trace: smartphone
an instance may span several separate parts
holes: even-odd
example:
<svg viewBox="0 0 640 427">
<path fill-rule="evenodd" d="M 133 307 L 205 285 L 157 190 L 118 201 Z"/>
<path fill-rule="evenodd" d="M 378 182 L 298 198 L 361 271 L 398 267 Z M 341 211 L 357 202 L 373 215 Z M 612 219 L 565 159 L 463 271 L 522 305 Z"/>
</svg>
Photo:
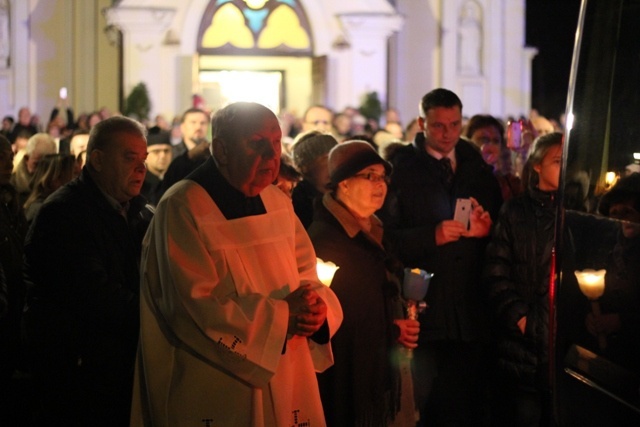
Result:
<svg viewBox="0 0 640 427">
<path fill-rule="evenodd" d="M 507 125 L 507 147 L 512 150 L 519 150 L 522 146 L 523 120 L 510 120 Z"/>
<path fill-rule="evenodd" d="M 470 221 L 470 216 L 472 209 L 472 204 L 470 199 L 466 198 L 457 198 L 456 203 L 455 210 L 453 219 L 460 222 L 468 229 Z"/>
<path fill-rule="evenodd" d="M 66 87 L 62 87 L 61 89 L 60 87 L 59 95 L 61 99 L 66 99 L 67 97 L 67 89 Z"/>
</svg>

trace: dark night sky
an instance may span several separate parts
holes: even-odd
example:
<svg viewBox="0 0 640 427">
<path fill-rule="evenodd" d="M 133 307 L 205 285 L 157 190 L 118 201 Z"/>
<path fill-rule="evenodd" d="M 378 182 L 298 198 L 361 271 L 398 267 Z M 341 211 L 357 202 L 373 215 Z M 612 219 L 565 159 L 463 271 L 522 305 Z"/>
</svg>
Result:
<svg viewBox="0 0 640 427">
<path fill-rule="evenodd" d="M 565 110 L 568 85 L 574 42 L 581 0 L 526 0 L 526 46 L 537 47 L 538 53 L 533 61 L 532 74 L 532 106 L 537 109 L 542 115 L 552 118 L 558 118 Z"/>
</svg>

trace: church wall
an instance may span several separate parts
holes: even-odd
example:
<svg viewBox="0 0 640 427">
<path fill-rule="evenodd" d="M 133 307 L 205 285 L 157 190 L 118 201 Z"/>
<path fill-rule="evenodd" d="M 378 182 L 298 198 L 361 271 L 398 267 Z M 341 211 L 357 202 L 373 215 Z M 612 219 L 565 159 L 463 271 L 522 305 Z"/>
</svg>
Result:
<svg viewBox="0 0 640 427">
<path fill-rule="evenodd" d="M 423 94 L 436 87 L 448 87 L 461 95 L 467 115 L 481 111 L 500 116 L 527 113 L 530 102 L 530 63 L 536 49 L 524 48 L 524 0 L 473 0 L 482 10 L 482 50 L 480 56 L 480 73 L 473 75 L 461 73 L 458 53 L 460 8 L 471 0 L 395 0 L 396 10 L 385 0 L 301 0 L 311 24 L 315 55 L 327 57 L 326 105 L 336 110 L 359 105 L 363 92 L 376 90 L 385 105 L 398 109 L 404 124 L 416 115 L 418 102 Z M 70 104 L 80 113 L 104 106 L 114 110 L 119 108 L 118 51 L 104 32 L 107 23 L 101 11 L 112 5 L 112 0 L 10 0 L 12 19 L 12 68 L 0 71 L 0 91 L 8 94 L 0 99 L 0 113 L 16 115 L 19 106 L 28 105 L 46 120 L 61 86 L 69 87 Z M 209 0 L 122 0 L 117 8 L 168 10 L 167 15 L 160 24 L 151 15 L 145 25 L 157 24 L 157 28 L 142 28 L 138 21 L 128 21 L 130 33 L 124 32 L 124 97 L 140 80 L 148 84 L 153 106 L 152 114 L 177 115 L 191 104 L 190 96 L 198 90 L 197 28 Z M 311 100 L 311 73 L 304 71 L 304 76 L 292 71 L 287 73 L 286 104 L 289 109 L 304 110 Z M 346 48 L 340 49 L 335 41 L 346 40 Z"/>
<path fill-rule="evenodd" d="M 117 49 L 109 44 L 103 32 L 106 24 L 101 14 L 102 8 L 111 5 L 111 0 L 15 0 L 10 3 L 12 18 L 11 38 L 12 44 L 11 68 L 4 73 L 10 77 L 6 88 L 9 95 L 0 102 L 0 114 L 10 114 L 16 116 L 19 108 L 27 106 L 41 117 L 41 126 L 46 127 L 51 109 L 55 106 L 61 86 L 68 87 L 69 103 L 76 112 L 91 111 L 103 106 L 114 110 L 118 108 L 118 60 Z"/>
<path fill-rule="evenodd" d="M 440 78 L 440 50 L 438 45 L 440 34 L 438 21 L 441 11 L 439 0 L 418 1 L 412 0 L 396 0 L 398 14 L 406 18 L 404 24 L 398 33 L 391 38 L 389 59 L 390 63 L 389 90 L 389 99 L 388 106 L 397 110 L 404 125 L 418 115 L 418 104 L 421 97 L 436 85 Z"/>
</svg>

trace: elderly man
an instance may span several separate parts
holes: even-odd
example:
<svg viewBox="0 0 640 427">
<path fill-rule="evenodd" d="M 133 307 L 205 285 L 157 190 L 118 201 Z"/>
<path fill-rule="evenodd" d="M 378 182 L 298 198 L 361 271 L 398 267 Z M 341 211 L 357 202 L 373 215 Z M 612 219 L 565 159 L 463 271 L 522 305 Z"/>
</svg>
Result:
<svg viewBox="0 0 640 427">
<path fill-rule="evenodd" d="M 37 166 L 41 158 L 47 155 L 56 153 L 56 145 L 54 140 L 49 134 L 43 133 L 37 133 L 29 138 L 23 155 L 16 167 L 12 177 L 11 182 L 18 192 L 21 204 L 24 204 L 31 191 L 31 182 Z"/>
<path fill-rule="evenodd" d="M 119 426 L 128 425 L 134 364 L 139 327 L 139 262 L 141 241 L 151 216 L 139 194 L 146 173 L 145 160 L 147 156 L 146 129 L 136 121 L 123 117 L 112 117 L 97 124 L 91 131 L 87 153 L 87 163 L 78 178 L 63 187 L 47 199 L 27 234 L 25 249 L 25 271 L 30 282 L 25 317 L 25 327 L 31 348 L 35 374 L 40 382 L 43 402 L 42 421 L 50 424 L 75 426 L 90 425 Z"/>
<path fill-rule="evenodd" d="M 252 103 L 234 103 L 217 112 L 212 120 L 212 157 L 184 180 L 172 187 L 160 201 L 143 245 L 142 269 L 145 273 L 141 287 L 141 336 L 131 425 L 181 426 L 206 424 L 213 426 L 246 426 L 325 425 L 315 374 L 333 364 L 329 341 L 342 319 L 341 307 L 331 289 L 321 285 L 316 274 L 316 257 L 309 238 L 294 213 L 289 198 L 272 184 L 278 174 L 281 150 L 281 132 L 276 116 L 263 105 Z"/>
</svg>

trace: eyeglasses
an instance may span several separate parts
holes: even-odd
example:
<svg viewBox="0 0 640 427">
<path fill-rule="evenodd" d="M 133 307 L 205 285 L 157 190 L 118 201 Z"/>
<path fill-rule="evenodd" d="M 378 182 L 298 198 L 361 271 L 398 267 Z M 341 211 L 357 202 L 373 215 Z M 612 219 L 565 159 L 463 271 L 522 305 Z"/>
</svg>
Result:
<svg viewBox="0 0 640 427">
<path fill-rule="evenodd" d="M 377 173 L 370 172 L 368 173 L 357 174 L 353 177 L 362 178 L 368 180 L 374 183 L 377 183 L 383 181 L 387 186 L 390 182 L 390 178 L 389 176 L 377 174 Z"/>
</svg>

